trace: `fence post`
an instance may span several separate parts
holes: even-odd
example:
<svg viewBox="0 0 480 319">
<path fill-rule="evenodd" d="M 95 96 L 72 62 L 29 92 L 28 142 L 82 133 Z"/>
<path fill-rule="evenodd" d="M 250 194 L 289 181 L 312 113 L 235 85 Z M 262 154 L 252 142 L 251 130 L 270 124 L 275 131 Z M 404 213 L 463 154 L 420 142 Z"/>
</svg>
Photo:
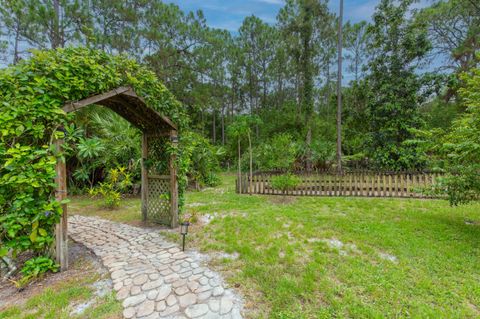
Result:
<svg viewBox="0 0 480 319">
<path fill-rule="evenodd" d="M 399 175 L 399 197 L 403 197 L 404 191 L 404 179 L 403 172 L 400 172 Z"/>
<path fill-rule="evenodd" d="M 398 174 L 394 173 L 393 178 L 393 196 L 397 196 L 397 189 L 398 185 L 397 180 L 397 175 Z"/>
<path fill-rule="evenodd" d="M 245 175 L 243 175 L 243 192 L 244 194 L 248 193 L 248 173 L 245 173 Z"/>
</svg>

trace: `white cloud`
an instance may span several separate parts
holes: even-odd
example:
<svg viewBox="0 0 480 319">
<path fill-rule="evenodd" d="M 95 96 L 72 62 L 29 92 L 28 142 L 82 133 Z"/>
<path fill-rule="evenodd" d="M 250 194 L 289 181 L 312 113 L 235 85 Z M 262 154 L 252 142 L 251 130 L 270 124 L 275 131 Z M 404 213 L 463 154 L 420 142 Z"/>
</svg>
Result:
<svg viewBox="0 0 480 319">
<path fill-rule="evenodd" d="M 237 32 L 240 27 L 242 23 L 242 21 L 228 20 L 224 20 L 226 21 L 221 21 L 209 23 L 209 26 L 214 28 L 223 29 L 224 29 L 231 32 Z"/>
<path fill-rule="evenodd" d="M 256 1 L 269 4 L 282 5 L 284 4 L 284 0 L 256 0 Z"/>
<path fill-rule="evenodd" d="M 363 3 L 349 5 L 348 2 L 344 5 L 345 20 L 349 20 L 353 22 L 357 22 L 363 20 L 370 21 L 373 14 L 375 10 L 375 8 L 379 2 L 379 0 L 370 0 Z M 338 8 L 333 8 L 335 12 L 338 12 Z M 337 6 L 338 7 L 338 3 Z"/>
</svg>

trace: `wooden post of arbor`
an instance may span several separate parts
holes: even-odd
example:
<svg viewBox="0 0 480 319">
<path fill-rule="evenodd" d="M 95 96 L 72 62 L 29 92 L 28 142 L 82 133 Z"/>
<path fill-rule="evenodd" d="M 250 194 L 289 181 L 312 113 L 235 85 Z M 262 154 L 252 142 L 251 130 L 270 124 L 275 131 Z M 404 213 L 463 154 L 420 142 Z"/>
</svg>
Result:
<svg viewBox="0 0 480 319">
<path fill-rule="evenodd" d="M 172 219 L 171 220 L 171 227 L 174 228 L 178 226 L 178 191 L 177 174 L 175 162 L 176 157 L 173 153 L 169 160 L 170 182 L 170 206 Z M 178 138 L 176 130 L 170 130 L 170 138 L 173 146 L 175 149 L 178 143 Z"/>
<path fill-rule="evenodd" d="M 62 215 L 59 223 L 56 224 L 55 233 L 55 238 L 56 248 L 55 246 L 56 261 L 60 266 L 62 272 L 68 269 L 68 249 L 67 208 L 67 204 L 62 204 Z M 65 159 L 58 159 L 56 165 L 56 173 L 55 182 L 57 186 L 56 191 L 56 200 L 60 202 L 67 198 L 66 167 Z M 57 139 L 54 141 L 57 154 L 62 154 L 64 139 Z"/>
<path fill-rule="evenodd" d="M 145 223 L 147 219 L 148 197 L 148 171 L 146 165 L 146 161 L 148 157 L 148 137 L 146 133 L 142 133 L 142 149 L 141 154 L 142 158 L 141 165 L 141 197 L 142 205 L 141 209 L 142 215 L 142 221 Z"/>
</svg>

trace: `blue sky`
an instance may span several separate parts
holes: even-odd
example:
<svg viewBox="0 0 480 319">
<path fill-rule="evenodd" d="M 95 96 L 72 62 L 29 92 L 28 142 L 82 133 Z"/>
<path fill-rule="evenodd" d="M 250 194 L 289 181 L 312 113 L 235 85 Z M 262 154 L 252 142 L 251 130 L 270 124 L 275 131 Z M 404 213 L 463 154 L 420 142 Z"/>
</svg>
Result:
<svg viewBox="0 0 480 319">
<path fill-rule="evenodd" d="M 284 4 L 284 0 L 168 0 L 166 1 L 176 3 L 179 7 L 185 11 L 195 11 L 200 9 L 204 12 L 208 26 L 225 29 L 231 31 L 236 31 L 245 17 L 253 14 L 270 23 L 274 23 L 277 14 L 279 10 Z M 370 19 L 379 0 L 344 0 L 344 7 L 345 21 L 349 20 L 353 22 L 357 22 L 361 20 L 370 20 Z M 334 12 L 338 12 L 339 4 L 339 0 L 330 0 L 329 5 L 330 9 Z M 423 0 L 424 3 L 429 0 Z M 422 6 L 418 3 L 417 6 Z"/>
</svg>

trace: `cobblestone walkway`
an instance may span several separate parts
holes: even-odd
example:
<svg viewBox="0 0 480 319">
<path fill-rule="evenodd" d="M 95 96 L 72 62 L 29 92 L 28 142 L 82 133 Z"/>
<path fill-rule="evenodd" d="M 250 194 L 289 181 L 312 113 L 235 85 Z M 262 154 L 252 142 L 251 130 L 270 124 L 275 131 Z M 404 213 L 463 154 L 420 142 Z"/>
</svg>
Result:
<svg viewBox="0 0 480 319">
<path fill-rule="evenodd" d="M 221 277 L 216 273 L 203 266 L 198 257 L 181 251 L 177 245 L 168 242 L 157 232 L 119 223 L 112 222 L 97 218 L 78 216 L 70 216 L 69 221 L 69 234 L 72 239 L 85 245 L 101 258 L 103 263 L 110 272 L 117 295 L 117 299 L 122 300 L 124 309 L 123 314 L 125 318 L 229 318 L 233 319 L 242 318 L 240 312 L 242 307 L 240 298 L 230 289 L 226 289 Z"/>
</svg>

